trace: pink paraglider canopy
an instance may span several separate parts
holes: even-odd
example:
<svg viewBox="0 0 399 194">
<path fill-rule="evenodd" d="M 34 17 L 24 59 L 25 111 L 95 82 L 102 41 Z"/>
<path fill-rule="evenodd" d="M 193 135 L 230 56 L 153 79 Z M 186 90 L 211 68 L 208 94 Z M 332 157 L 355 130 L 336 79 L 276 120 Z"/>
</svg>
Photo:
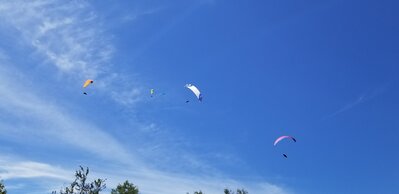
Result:
<svg viewBox="0 0 399 194">
<path fill-rule="evenodd" d="M 296 141 L 296 139 L 294 137 L 290 136 L 282 136 L 278 138 L 277 138 L 274 143 L 274 146 L 278 145 L 276 144 L 278 143 L 284 139 L 288 139 L 286 138 L 292 139 L 295 143 Z"/>
</svg>

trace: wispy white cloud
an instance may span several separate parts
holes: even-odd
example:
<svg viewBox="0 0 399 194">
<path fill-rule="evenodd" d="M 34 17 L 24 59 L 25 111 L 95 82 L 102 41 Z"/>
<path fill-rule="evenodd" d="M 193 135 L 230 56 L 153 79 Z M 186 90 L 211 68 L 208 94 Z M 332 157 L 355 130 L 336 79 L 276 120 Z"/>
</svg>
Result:
<svg viewBox="0 0 399 194">
<path fill-rule="evenodd" d="M 17 0 L 15 1 L 0 1 L 0 17 L 3 22 L 19 33 L 19 39 L 25 44 L 31 47 L 36 56 L 43 58 L 44 63 L 53 67 L 70 80 L 74 82 L 82 82 L 87 79 L 94 79 L 96 82 L 96 88 L 106 94 L 110 94 L 110 98 L 123 105 L 129 105 L 140 101 L 137 94 L 141 88 L 136 87 L 130 79 L 125 76 L 126 81 L 122 82 L 120 80 L 123 75 L 113 70 L 112 58 L 115 52 L 115 49 L 111 42 L 111 36 L 106 36 L 104 32 L 106 28 L 90 6 L 87 1 L 58 1 L 50 0 L 28 1 Z M 122 93 L 125 98 L 115 97 L 115 93 Z"/>
<path fill-rule="evenodd" d="M 28 160 L 18 157 L 14 155 L 10 155 L 6 153 L 0 152 L 1 156 L 0 161 L 0 179 L 4 180 L 6 188 L 10 193 L 27 193 L 28 190 L 31 194 L 51 193 L 52 190 L 60 188 L 64 183 L 69 182 L 73 179 L 73 171 L 68 170 L 61 167 L 45 163 Z M 15 182 L 15 180 L 25 180 L 20 182 Z"/>
<path fill-rule="evenodd" d="M 70 180 L 71 177 L 70 172 L 63 169 L 59 167 L 55 167 L 51 165 L 44 163 L 37 162 L 31 161 L 19 161 L 15 158 L 11 158 L 3 154 L 0 160 L 0 178 L 5 180 L 9 179 L 24 178 L 50 178 L 62 180 Z"/>
<path fill-rule="evenodd" d="M 119 160 L 128 162 L 133 160 L 129 154 L 120 143 L 102 129 L 74 116 L 67 111 L 56 104 L 43 100 L 37 95 L 37 91 L 31 89 L 12 80 L 27 80 L 26 76 L 19 72 L 14 70 L 10 70 L 5 66 L 0 71 L 0 93 L 3 95 L 0 99 L 0 110 L 14 117 L 13 119 L 20 119 L 28 121 L 28 127 L 24 127 L 18 128 L 17 123 L 9 128 L 3 125 L 1 129 L 2 133 L 7 134 L 19 133 L 22 134 L 34 134 L 34 136 L 40 135 L 50 139 L 54 138 L 73 146 L 95 154 L 101 157 L 108 159 L 118 158 Z M 4 64 L 8 62 L 0 61 Z M 87 137 L 83 141 L 82 137 Z"/>
<path fill-rule="evenodd" d="M 387 88 L 387 84 L 385 84 L 369 92 L 361 94 L 358 98 L 351 102 L 350 102 L 342 107 L 336 111 L 327 116 L 324 117 L 324 119 L 331 118 L 336 116 L 340 114 L 350 110 L 359 105 L 367 102 L 373 99 L 384 92 L 385 92 L 386 88 Z"/>
<path fill-rule="evenodd" d="M 123 21 L 121 22 L 129 22 L 134 21 L 147 15 L 151 15 L 155 13 L 157 13 L 164 9 L 165 8 L 159 7 L 158 8 L 154 8 L 143 10 L 138 10 L 133 13 L 129 13 L 122 16 L 121 20 Z"/>
<path fill-rule="evenodd" d="M 83 1 L 70 1 L 62 3 L 50 0 L 30 1 L 20 1 L 2 1 L 0 5 L 0 17 L 7 23 L 18 30 L 24 40 L 34 48 L 40 54 L 47 58 L 49 64 L 56 66 L 61 72 L 77 75 L 80 79 L 89 77 L 95 78 L 105 70 L 112 55 L 113 51 L 112 47 L 102 34 L 100 26 L 95 22 L 96 16 L 90 9 L 87 3 Z"/>
<path fill-rule="evenodd" d="M 358 105 L 365 102 L 365 95 L 362 95 L 359 97 L 354 101 L 349 103 L 342 107 L 338 110 L 334 112 L 326 117 L 324 118 L 330 118 L 335 116 L 339 114 L 349 110 Z"/>
</svg>

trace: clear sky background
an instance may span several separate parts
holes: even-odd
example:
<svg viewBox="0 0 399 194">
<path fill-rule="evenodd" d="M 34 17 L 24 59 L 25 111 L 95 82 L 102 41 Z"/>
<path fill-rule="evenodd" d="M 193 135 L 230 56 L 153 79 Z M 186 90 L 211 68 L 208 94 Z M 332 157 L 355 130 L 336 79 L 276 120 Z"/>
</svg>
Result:
<svg viewBox="0 0 399 194">
<path fill-rule="evenodd" d="M 313 1 L 309 0 L 261 1 L 202 0 L 90 1 L 59 1 L 43 0 L 29 1 L 0 1 L 0 176 L 11 194 L 44 193 L 59 189 L 72 181 L 75 169 L 82 165 L 91 168 L 91 178 L 107 178 L 108 190 L 127 179 L 139 186 L 142 194 L 182 194 L 200 189 L 207 194 L 222 193 L 224 188 L 246 188 L 250 194 L 394 194 L 398 192 L 399 178 L 399 103 L 398 53 L 399 47 L 398 3 L 394 1 L 340 0 Z M 203 103 L 197 102 L 194 95 L 183 86 L 188 83 L 194 84 L 203 92 Z M 274 148 L 273 141 L 280 135 L 291 135 L 297 138 L 297 143 L 286 141 Z M 87 96 L 82 94 L 82 84 L 87 79 L 94 79 L 94 84 L 87 88 Z M 148 91 L 155 88 L 156 94 L 152 99 Z M 285 152 L 289 158 L 281 157 Z"/>
</svg>

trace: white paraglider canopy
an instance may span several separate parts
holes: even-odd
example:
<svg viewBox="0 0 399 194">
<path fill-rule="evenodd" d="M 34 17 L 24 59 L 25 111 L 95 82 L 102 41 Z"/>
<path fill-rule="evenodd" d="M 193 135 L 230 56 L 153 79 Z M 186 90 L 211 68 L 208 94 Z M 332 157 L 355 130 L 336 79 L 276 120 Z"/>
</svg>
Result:
<svg viewBox="0 0 399 194">
<path fill-rule="evenodd" d="M 202 101 L 202 97 L 201 93 L 197 87 L 191 84 L 186 84 L 185 87 L 189 89 L 195 94 L 199 101 Z"/>
</svg>

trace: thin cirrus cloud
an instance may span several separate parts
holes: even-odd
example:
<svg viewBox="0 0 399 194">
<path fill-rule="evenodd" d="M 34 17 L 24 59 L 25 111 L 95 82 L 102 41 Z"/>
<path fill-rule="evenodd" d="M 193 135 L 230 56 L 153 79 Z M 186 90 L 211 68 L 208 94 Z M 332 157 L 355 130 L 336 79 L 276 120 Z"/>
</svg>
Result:
<svg viewBox="0 0 399 194">
<path fill-rule="evenodd" d="M 104 35 L 103 27 L 99 21 L 98 17 L 88 3 L 84 1 L 74 1 L 64 2 L 48 0 L 32 1 L 20 1 L 4 1 L 0 2 L 0 17 L 12 30 L 17 32 L 20 37 L 16 38 L 32 49 L 35 54 L 42 57 L 45 64 L 55 67 L 62 74 L 76 82 L 82 82 L 87 79 L 94 79 L 96 82 L 96 88 L 106 94 L 116 102 L 125 105 L 133 105 L 140 101 L 141 88 L 133 84 L 129 77 L 117 72 L 113 71 L 113 66 L 110 59 L 115 51 L 111 43 L 111 39 Z M 120 93 L 124 94 L 124 98 L 117 97 L 116 93 Z"/>
<path fill-rule="evenodd" d="M 1 130 L 3 134 L 12 134 L 19 133 L 15 137 L 23 136 L 28 138 L 40 136 L 49 139 L 54 138 L 73 146 L 87 151 L 106 159 L 111 159 L 118 158 L 122 161 L 128 162 L 133 160 L 130 155 L 117 140 L 96 126 L 81 119 L 75 117 L 62 108 L 58 105 L 41 99 L 37 94 L 37 92 L 17 82 L 13 82 L 18 75 L 26 78 L 23 74 L 11 68 L 3 67 L 0 72 L 0 92 L 3 96 L 0 100 L 0 111 L 16 120 L 24 120 L 28 122 L 29 127 L 23 127 L 16 129 L 17 124 L 10 126 L 2 126 Z M 81 137 L 92 137 L 90 138 L 85 138 L 83 142 Z M 1 61 L 4 65 L 8 62 Z"/>
<path fill-rule="evenodd" d="M 2 179 L 23 178 L 35 178 L 42 177 L 53 178 L 59 180 L 63 180 L 65 181 L 71 178 L 70 172 L 67 171 L 61 168 L 52 166 L 48 164 L 38 162 L 30 161 L 22 161 L 24 160 L 19 161 L 15 158 L 3 155 L 3 156 L 0 160 L 0 176 Z"/>
<path fill-rule="evenodd" d="M 87 9 L 88 5 L 82 1 L 71 1 L 67 3 L 60 3 L 56 1 L 44 0 L 39 1 L 4 1 L 0 3 L 0 17 L 19 32 L 23 40 L 27 42 L 48 60 L 48 64 L 54 65 L 60 70 L 65 73 L 72 73 L 79 76 L 80 78 L 89 77 L 95 78 L 105 70 L 109 59 L 112 55 L 113 49 L 103 37 L 99 29 L 93 21 L 97 17 Z"/>
<path fill-rule="evenodd" d="M 359 95 L 359 97 L 353 101 L 346 104 L 336 111 L 324 117 L 323 119 L 326 119 L 331 118 L 348 111 L 356 107 L 373 99 L 382 94 L 388 89 L 389 85 L 389 83 L 384 83 L 386 84 L 381 85 L 366 93 L 364 93 L 361 95 Z"/>
<path fill-rule="evenodd" d="M 122 143 L 104 129 L 97 126 L 89 121 L 77 117 L 60 104 L 48 100 L 52 96 L 39 95 L 40 91 L 23 83 L 13 82 L 18 76 L 24 77 L 24 72 L 12 67 L 17 65 L 10 61 L 5 53 L 0 54 L 2 66 L 0 73 L 0 92 L 2 96 L 0 100 L 0 112 L 8 114 L 6 118 L 0 117 L 0 121 L 6 121 L 0 125 L 1 134 L 6 134 L 3 138 L 11 137 L 18 142 L 33 141 L 37 137 L 44 139 L 55 139 L 57 143 L 69 145 L 71 149 L 92 154 L 97 158 L 106 159 L 107 163 L 99 164 L 109 171 L 98 170 L 96 175 L 106 177 L 111 187 L 127 179 L 134 180 L 140 187 L 144 194 L 151 194 L 160 193 L 171 194 L 202 189 L 208 194 L 219 193 L 226 187 L 234 187 L 241 186 L 247 188 L 254 194 L 268 193 L 273 194 L 284 194 L 288 193 L 287 189 L 262 181 L 256 181 L 248 183 L 228 179 L 218 172 L 219 176 L 190 175 L 186 173 L 171 173 L 159 170 L 143 162 Z M 123 83 L 129 83 L 128 78 L 113 70 L 112 59 L 115 50 L 104 32 L 98 18 L 88 2 L 78 1 L 71 1 L 60 3 L 60 1 L 42 0 L 38 1 L 0 1 L 0 17 L 8 26 L 19 33 L 21 41 L 30 48 L 32 52 L 41 56 L 45 64 L 54 68 L 64 76 L 74 81 L 90 78 L 102 80 L 96 83 L 101 90 L 110 90 L 109 97 L 118 103 L 127 106 L 138 103 L 141 89 L 133 85 L 123 84 L 111 90 L 110 86 L 118 79 L 124 79 Z M 52 178 L 64 183 L 68 176 L 67 172 L 73 172 L 73 170 L 54 166 L 44 162 L 35 162 L 28 158 L 13 159 L 7 160 L 1 160 L 0 177 L 7 180 L 16 179 L 36 179 L 40 180 Z M 189 164 L 195 167 L 208 165 L 200 163 Z M 88 136 L 93 137 L 81 142 L 81 136 Z M 123 170 L 115 164 L 125 163 Z M 11 122 L 14 120 L 23 122 L 17 125 Z M 164 142 L 160 141 L 155 146 L 162 146 Z M 172 189 L 169 185 L 180 185 Z M 189 159 L 194 157 L 187 153 Z M 7 153 L 1 153 L 4 157 Z M 181 150 L 179 154 L 185 151 Z"/>
<path fill-rule="evenodd" d="M 73 174 L 69 171 L 58 166 L 54 166 L 46 163 L 39 162 L 23 159 L 14 155 L 5 154 L 0 152 L 2 156 L 0 160 L 0 179 L 5 180 L 6 182 L 6 189 L 11 193 L 26 193 L 27 189 L 31 194 L 50 193 L 54 190 L 60 188 L 64 183 L 69 181 L 73 178 Z M 23 180 L 16 182 L 12 180 Z"/>
</svg>

